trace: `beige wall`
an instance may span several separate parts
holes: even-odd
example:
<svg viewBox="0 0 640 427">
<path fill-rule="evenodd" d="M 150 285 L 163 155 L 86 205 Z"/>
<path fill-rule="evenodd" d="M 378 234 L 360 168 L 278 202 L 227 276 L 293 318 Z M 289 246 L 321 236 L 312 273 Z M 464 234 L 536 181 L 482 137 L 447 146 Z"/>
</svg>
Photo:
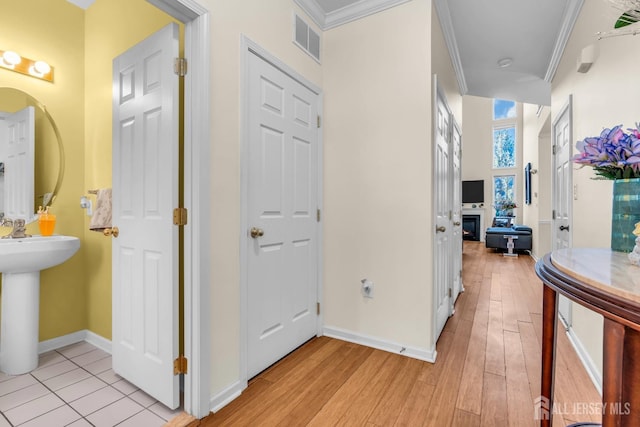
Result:
<svg viewBox="0 0 640 427">
<path fill-rule="evenodd" d="M 603 128 L 622 124 L 626 127 L 633 127 L 638 120 L 636 101 L 640 96 L 640 87 L 637 82 L 635 69 L 640 62 L 640 46 L 633 36 L 614 37 L 597 41 L 593 35 L 598 31 L 606 31 L 611 29 L 619 13 L 605 2 L 585 2 L 569 41 L 556 75 L 552 83 L 552 118 L 556 116 L 571 95 L 573 95 L 573 140 L 577 141 L 588 136 L 598 135 Z M 579 169 L 574 167 L 573 183 L 577 188 L 577 197 L 573 202 L 572 234 L 574 247 L 609 247 L 611 214 L 612 182 L 593 180 L 594 174 L 590 168 Z M 575 332 L 598 368 L 602 366 L 602 317 L 574 304 L 573 321 Z M 587 74 L 577 73 L 575 66 L 580 50 L 593 43 L 597 45 L 598 54 L 595 62 Z"/>
<path fill-rule="evenodd" d="M 212 66 L 211 156 L 211 185 L 212 247 L 211 266 L 212 276 L 211 301 L 212 395 L 217 395 L 221 390 L 240 379 L 240 276 L 240 206 L 241 202 L 240 181 L 240 146 L 241 34 L 245 35 L 316 85 L 322 86 L 321 66 L 292 42 L 293 11 L 301 13 L 291 0 L 246 0 L 240 1 L 216 0 L 201 0 L 202 5 L 210 11 L 211 21 Z"/>
<path fill-rule="evenodd" d="M 532 255 L 536 258 L 540 258 L 551 250 L 551 184 L 552 174 L 550 109 L 546 107 L 542 108 L 538 114 L 538 105 L 523 104 L 523 168 L 527 162 L 531 162 L 533 170 L 538 171 L 531 176 L 532 195 L 531 205 L 522 204 L 523 223 L 532 226 Z"/>
<path fill-rule="evenodd" d="M 426 0 L 415 0 L 408 3 L 328 31 L 324 34 L 325 144 L 324 194 L 325 198 L 324 259 L 325 324 L 428 351 L 431 335 L 431 202 L 431 114 L 430 25 L 431 3 Z M 375 283 L 375 298 L 366 300 L 360 293 L 360 280 L 366 277 Z"/>
<path fill-rule="evenodd" d="M 431 60 L 432 74 L 437 75 L 437 80 L 446 97 L 448 105 L 456 121 L 462 132 L 463 108 L 463 98 L 460 94 L 458 83 L 453 66 L 438 17 L 435 8 L 435 2 L 432 6 L 431 25 Z"/>
<path fill-rule="evenodd" d="M 457 121 L 461 123 L 462 103 L 430 0 L 415 0 L 323 33 L 321 66 L 291 42 L 292 11 L 301 12 L 292 0 L 200 1 L 211 13 L 212 70 L 211 153 L 212 281 L 211 286 L 212 396 L 240 380 L 239 242 L 241 237 L 240 210 L 240 153 L 241 37 L 242 33 L 324 90 L 324 306 L 325 325 L 429 351 L 432 338 L 432 250 L 431 161 L 432 72 L 437 72 Z M 66 266 L 65 283 L 56 275 L 58 298 L 50 296 L 44 308 L 47 338 L 87 328 L 110 339 L 110 241 L 86 230 L 87 220 L 77 201 L 87 189 L 111 186 L 111 142 L 110 108 L 111 91 L 106 61 L 169 21 L 142 0 L 98 0 L 86 13 L 76 17 L 82 30 L 68 44 L 54 43 L 67 49 L 77 43 L 73 55 L 77 61 L 72 80 L 78 86 L 66 88 L 59 97 L 79 94 L 76 100 L 68 101 L 56 112 L 66 133 L 75 132 L 68 148 L 71 158 L 57 207 L 59 232 L 82 236 L 82 251 Z M 365 301 L 360 294 L 360 280 L 365 276 L 376 282 L 375 299 Z M 136 12 L 123 17 L 117 10 L 125 5 Z M 120 35 L 111 34 L 113 27 L 131 29 Z M 140 22 L 143 15 L 151 21 Z"/>
</svg>

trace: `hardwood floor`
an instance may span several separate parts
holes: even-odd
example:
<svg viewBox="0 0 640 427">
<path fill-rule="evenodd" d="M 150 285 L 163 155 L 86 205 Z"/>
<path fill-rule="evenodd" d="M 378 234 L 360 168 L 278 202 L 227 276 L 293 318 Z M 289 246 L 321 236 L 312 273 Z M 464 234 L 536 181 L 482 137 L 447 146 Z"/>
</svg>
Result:
<svg viewBox="0 0 640 427">
<path fill-rule="evenodd" d="M 533 271 L 534 262 L 528 255 L 510 259 L 487 249 L 480 242 L 465 242 L 463 254 L 463 281 L 466 291 L 457 299 L 455 314 L 449 319 L 437 344 L 438 356 L 434 364 L 325 337 L 314 339 L 254 378 L 242 395 L 218 412 L 193 423 L 189 426 L 446 426 L 534 426 L 534 400 L 540 395 L 542 284 Z M 554 426 L 563 426 L 580 421 L 600 421 L 597 410 L 600 397 L 565 335 L 560 332 L 558 341 L 555 397 L 560 413 L 554 416 Z"/>
</svg>

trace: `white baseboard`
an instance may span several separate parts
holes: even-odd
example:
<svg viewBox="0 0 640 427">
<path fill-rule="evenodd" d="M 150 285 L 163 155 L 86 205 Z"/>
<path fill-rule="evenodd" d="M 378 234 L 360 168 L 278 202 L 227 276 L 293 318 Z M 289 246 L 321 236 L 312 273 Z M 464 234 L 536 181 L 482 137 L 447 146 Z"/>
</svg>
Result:
<svg viewBox="0 0 640 427">
<path fill-rule="evenodd" d="M 325 326 L 322 333 L 326 336 L 378 349 L 429 362 L 434 363 L 437 355 L 435 349 L 428 350 L 417 348 L 386 340 L 334 327 Z"/>
<path fill-rule="evenodd" d="M 88 330 L 87 329 L 87 334 L 85 338 L 85 341 L 106 352 L 112 355 L 112 344 L 111 340 L 109 340 Z"/>
<path fill-rule="evenodd" d="M 215 395 L 211 397 L 210 404 L 211 412 L 215 413 L 239 396 L 246 387 L 246 384 L 240 381 L 237 381 L 224 389 Z"/>
<path fill-rule="evenodd" d="M 40 342 L 38 343 L 38 353 L 40 354 L 67 346 L 73 344 L 84 341 L 86 341 L 99 348 L 111 354 L 111 341 L 108 340 L 88 330 L 82 330 L 69 334 Z"/>
<path fill-rule="evenodd" d="M 574 332 L 573 328 L 568 328 L 566 332 L 569 339 L 576 352 L 598 392 L 602 395 L 602 377 L 600 372 L 578 337 Z"/>
</svg>

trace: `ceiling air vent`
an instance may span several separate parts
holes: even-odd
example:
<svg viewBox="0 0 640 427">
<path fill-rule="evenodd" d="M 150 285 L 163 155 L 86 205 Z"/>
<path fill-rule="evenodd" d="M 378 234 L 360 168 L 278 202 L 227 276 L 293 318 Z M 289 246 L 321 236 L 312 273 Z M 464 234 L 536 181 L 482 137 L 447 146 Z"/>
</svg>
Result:
<svg viewBox="0 0 640 427">
<path fill-rule="evenodd" d="M 317 61 L 320 62 L 320 35 L 313 30 L 305 21 L 296 14 L 294 14 L 295 21 L 294 24 L 294 42 Z"/>
</svg>

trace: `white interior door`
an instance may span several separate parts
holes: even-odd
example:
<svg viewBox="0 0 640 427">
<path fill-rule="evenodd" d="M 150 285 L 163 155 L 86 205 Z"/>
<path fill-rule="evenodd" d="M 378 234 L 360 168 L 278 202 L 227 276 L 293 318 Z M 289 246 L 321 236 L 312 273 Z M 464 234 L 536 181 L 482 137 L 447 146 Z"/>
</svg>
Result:
<svg viewBox="0 0 640 427">
<path fill-rule="evenodd" d="M 571 152 L 572 147 L 571 124 L 571 97 L 568 103 L 553 123 L 553 165 L 554 169 L 553 180 L 553 250 L 571 247 L 571 227 L 572 187 Z M 559 301 L 559 313 L 568 328 L 572 325 L 571 312 L 571 300 L 561 295 Z"/>
<path fill-rule="evenodd" d="M 21 110 L 13 113 L 0 113 L 0 132 L 2 136 L 0 140 L 0 163 L 4 163 L 4 195 L 0 211 L 9 219 L 23 219 L 30 222 L 33 218 L 35 213 L 34 204 L 34 173 L 35 139 L 35 109 L 31 105 Z"/>
<path fill-rule="evenodd" d="M 452 118 L 451 140 L 452 156 L 451 154 L 452 215 L 452 284 L 453 292 L 451 304 L 452 304 L 452 314 L 454 310 L 453 306 L 458 296 L 464 289 L 462 281 L 462 252 L 463 248 L 462 219 L 462 210 L 461 191 L 462 187 L 461 172 L 461 132 L 456 122 Z"/>
<path fill-rule="evenodd" d="M 450 113 L 439 91 L 438 92 L 435 115 L 436 136 L 434 162 L 435 195 L 434 193 L 436 218 L 435 231 L 435 240 L 434 261 L 436 329 L 435 338 L 437 340 L 448 318 L 451 314 L 452 302 L 451 274 L 452 268 L 451 258 L 452 242 L 452 213 L 451 206 L 452 200 L 450 166 L 451 162 L 450 157 L 451 153 L 450 140 Z"/>
<path fill-rule="evenodd" d="M 248 331 L 247 358 L 248 378 L 252 377 L 309 339 L 316 335 L 318 290 L 318 226 L 317 219 L 318 197 L 318 95 L 254 53 L 249 53 L 248 100 L 248 179 L 246 236 L 248 240 L 247 263 L 247 327 Z"/>
<path fill-rule="evenodd" d="M 113 60 L 113 226 L 119 228 L 119 236 L 113 239 L 112 254 L 113 329 L 112 336 L 113 370 L 170 408 L 179 407 L 179 377 L 173 374 L 173 362 L 178 355 L 178 227 L 173 225 L 173 208 L 178 207 L 178 77 L 173 70 L 174 59 L 178 56 L 179 29 L 176 24 L 170 24 Z"/>
</svg>

